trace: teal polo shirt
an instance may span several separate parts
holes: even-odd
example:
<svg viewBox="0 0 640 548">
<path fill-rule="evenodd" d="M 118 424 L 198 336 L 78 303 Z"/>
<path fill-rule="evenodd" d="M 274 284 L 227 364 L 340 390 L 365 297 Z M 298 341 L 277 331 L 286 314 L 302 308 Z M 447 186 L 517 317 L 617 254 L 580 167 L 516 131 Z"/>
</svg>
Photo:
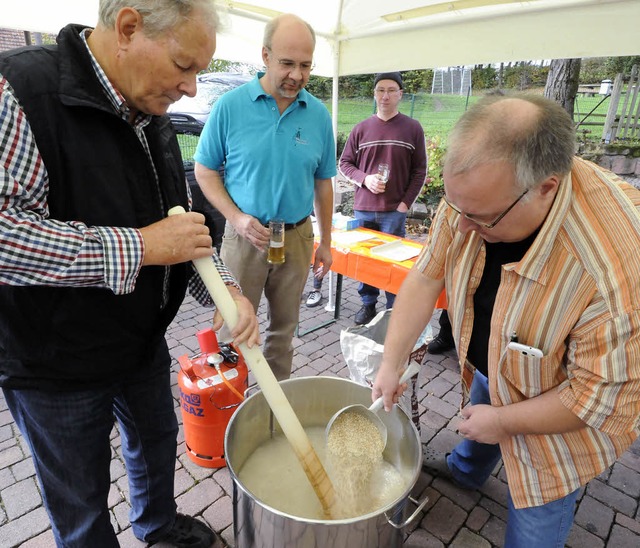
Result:
<svg viewBox="0 0 640 548">
<path fill-rule="evenodd" d="M 287 223 L 294 223 L 309 215 L 313 211 L 314 180 L 332 178 L 336 173 L 336 155 L 331 120 L 328 110 L 319 100 L 303 89 L 293 103 L 280 115 L 275 99 L 263 90 L 258 75 L 254 80 L 225 94 L 215 103 L 198 143 L 194 160 L 210 169 L 217 170 L 224 166 L 224 182 L 226 190 L 239 209 L 266 223 L 271 219 L 282 219 Z"/>
</svg>

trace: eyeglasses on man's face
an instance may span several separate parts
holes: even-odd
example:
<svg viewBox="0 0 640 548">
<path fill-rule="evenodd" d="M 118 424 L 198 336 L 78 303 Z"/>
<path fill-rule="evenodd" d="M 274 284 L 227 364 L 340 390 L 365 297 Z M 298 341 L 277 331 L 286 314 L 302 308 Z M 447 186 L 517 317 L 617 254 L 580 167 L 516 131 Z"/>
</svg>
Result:
<svg viewBox="0 0 640 548">
<path fill-rule="evenodd" d="M 490 223 L 486 223 L 477 219 L 475 216 L 464 213 L 447 199 L 446 195 L 442 195 L 444 200 L 448 206 L 459 214 L 464 216 L 468 220 L 486 229 L 492 229 L 513 209 L 520 200 L 528 193 L 529 189 L 527 189 L 519 195 L 517 199 Z"/>
<path fill-rule="evenodd" d="M 398 88 L 387 89 L 379 88 L 375 88 L 374 90 L 374 94 L 378 96 L 385 96 L 383 95 L 387 94 L 390 96 L 394 96 L 400 92 L 401 90 Z"/>
<path fill-rule="evenodd" d="M 276 59 L 279 66 L 283 71 L 288 72 L 293 72 L 298 68 L 302 74 L 308 74 L 312 71 L 315 66 L 315 63 L 311 61 L 306 61 L 299 63 L 289 59 L 283 58 L 285 59 Z M 273 54 L 272 49 L 266 47 L 270 54 Z"/>
</svg>

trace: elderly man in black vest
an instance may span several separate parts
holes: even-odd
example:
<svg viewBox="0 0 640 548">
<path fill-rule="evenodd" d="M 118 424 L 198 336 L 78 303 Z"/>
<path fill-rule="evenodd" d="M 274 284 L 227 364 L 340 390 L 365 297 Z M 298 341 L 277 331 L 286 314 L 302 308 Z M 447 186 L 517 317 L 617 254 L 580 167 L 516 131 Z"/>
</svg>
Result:
<svg viewBox="0 0 640 548">
<path fill-rule="evenodd" d="M 207 67 L 215 49 L 216 13 L 210 0 L 101 0 L 98 26 L 94 29 L 71 24 L 60 31 L 56 46 L 28 47 L 0 54 L 0 320 L 0 381 L 9 409 L 29 445 L 58 546 L 118 547 L 107 504 L 110 481 L 110 433 L 116 417 L 122 439 L 122 452 L 128 472 L 132 531 L 141 540 L 178 546 L 209 547 L 216 536 L 203 522 L 176 513 L 173 489 L 178 426 L 170 386 L 170 357 L 164 336 L 189 287 L 202 304 L 212 304 L 189 261 L 210 255 L 238 304 L 240 320 L 233 333 L 236 342 L 259 343 L 257 320 L 250 304 L 216 254 L 202 215 L 192 212 L 167 218 L 168 209 L 177 204 L 189 209 L 189 196 L 177 140 L 165 113 L 169 105 L 184 95 L 195 95 L 195 74 Z M 223 323 L 216 313 L 214 329 Z"/>
</svg>

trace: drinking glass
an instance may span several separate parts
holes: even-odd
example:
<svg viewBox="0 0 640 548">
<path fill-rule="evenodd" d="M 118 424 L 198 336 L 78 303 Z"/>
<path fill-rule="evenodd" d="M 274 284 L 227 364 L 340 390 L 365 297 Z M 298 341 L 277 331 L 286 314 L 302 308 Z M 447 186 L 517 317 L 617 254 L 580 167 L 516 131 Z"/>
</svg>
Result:
<svg viewBox="0 0 640 548">
<path fill-rule="evenodd" d="M 268 263 L 273 264 L 281 264 L 285 262 L 285 249 L 284 245 L 285 237 L 285 224 L 283 220 L 269 220 L 270 237 L 270 241 L 267 258 Z"/>
<path fill-rule="evenodd" d="M 389 170 L 389 165 L 386 163 L 380 163 L 378 167 L 378 170 L 377 175 L 380 181 L 381 181 L 386 185 L 387 182 L 389 178 L 390 168 Z"/>
</svg>

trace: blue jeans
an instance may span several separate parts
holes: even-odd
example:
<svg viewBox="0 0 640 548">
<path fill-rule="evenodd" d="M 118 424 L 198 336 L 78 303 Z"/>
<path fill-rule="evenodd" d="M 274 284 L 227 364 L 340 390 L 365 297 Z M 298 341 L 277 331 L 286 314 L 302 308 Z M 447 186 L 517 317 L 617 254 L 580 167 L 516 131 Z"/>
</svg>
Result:
<svg viewBox="0 0 640 548">
<path fill-rule="evenodd" d="M 131 507 L 130 518 L 135 536 L 142 540 L 166 532 L 175 521 L 174 478 L 178 427 L 170 385 L 170 359 L 164 341 L 151 361 L 150 376 L 138 382 L 114 381 L 111 385 L 92 389 L 63 392 L 49 392 L 27 389 L 3 389 L 7 404 L 31 450 L 45 505 L 48 511 L 57 545 L 67 547 L 117 548 L 119 544 L 112 526 L 107 503 L 110 486 L 110 467 L 111 457 L 110 434 L 116 417 L 122 441 L 122 452 L 128 474 Z"/>
<path fill-rule="evenodd" d="M 579 489 L 569 495 L 541 506 L 519 509 L 515 509 L 510 494 L 508 494 L 508 507 L 507 528 L 505 536 L 505 548 L 529 548 L 533 546 L 543 548 L 563 548 L 573 522 L 576 501 Z M 456 482 L 469 489 L 478 489 L 485 483 L 501 457 L 499 445 L 484 444 L 465 439 L 458 444 L 447 458 L 447 463 Z M 476 370 L 470 392 L 470 404 L 490 404 L 488 378 Z"/>
<path fill-rule="evenodd" d="M 395 211 L 379 212 L 356 210 L 354 213 L 355 218 L 362 221 L 362 227 L 373 229 L 385 233 L 403 237 L 405 236 L 406 213 Z M 364 305 L 376 305 L 380 290 L 377 288 L 366 284 L 360 283 L 358 290 Z M 392 308 L 395 298 L 395 294 L 386 291 L 386 309 Z"/>
</svg>

